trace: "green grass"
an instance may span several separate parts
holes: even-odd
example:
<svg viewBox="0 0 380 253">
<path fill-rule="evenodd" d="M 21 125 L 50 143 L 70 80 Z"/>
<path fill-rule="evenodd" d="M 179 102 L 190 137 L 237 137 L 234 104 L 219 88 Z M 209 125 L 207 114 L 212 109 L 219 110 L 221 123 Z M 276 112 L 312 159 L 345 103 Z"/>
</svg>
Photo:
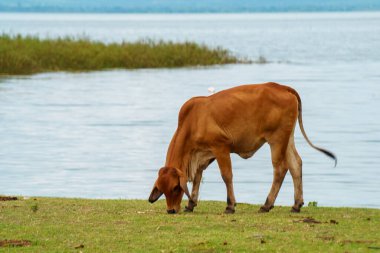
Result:
<svg viewBox="0 0 380 253">
<path fill-rule="evenodd" d="M 380 247 L 380 210 L 376 209 L 304 207 L 299 214 L 289 213 L 290 207 L 276 207 L 269 213 L 258 213 L 258 205 L 238 204 L 236 213 L 232 215 L 223 214 L 225 203 L 221 202 L 204 201 L 200 202 L 194 213 L 181 213 L 174 215 L 166 214 L 165 202 L 161 200 L 154 204 L 141 200 L 94 200 L 80 199 L 32 198 L 27 200 L 7 201 L 0 202 L 0 240 L 10 239 L 29 240 L 32 246 L 24 247 L 0 247 L 0 252 L 196 252 L 378 252 Z M 308 216 L 322 222 L 318 224 L 301 222 Z"/>
<path fill-rule="evenodd" d="M 167 68 L 193 66 L 202 66 L 220 64 L 240 63 L 248 61 L 241 60 L 234 56 L 227 50 L 220 48 L 210 48 L 206 46 L 190 42 L 179 43 L 147 40 L 135 42 L 129 42 L 105 44 L 105 43 L 93 41 L 84 38 L 80 39 L 71 38 L 43 39 L 36 37 L 10 36 L 4 34 L 0 36 L 0 74 L 13 75 L 38 73 L 38 72 L 61 71 L 84 71 L 123 68 L 127 69 L 148 68 Z"/>
</svg>

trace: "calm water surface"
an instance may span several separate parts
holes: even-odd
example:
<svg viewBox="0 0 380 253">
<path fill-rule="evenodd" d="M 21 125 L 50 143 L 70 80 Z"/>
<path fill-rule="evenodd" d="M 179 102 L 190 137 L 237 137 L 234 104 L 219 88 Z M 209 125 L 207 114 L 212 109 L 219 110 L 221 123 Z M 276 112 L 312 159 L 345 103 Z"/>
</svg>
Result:
<svg viewBox="0 0 380 253">
<path fill-rule="evenodd" d="M 331 150 L 338 156 L 338 166 L 333 169 L 333 162 L 308 146 L 297 128 L 296 145 L 303 159 L 305 201 L 316 201 L 323 206 L 353 206 L 380 207 L 379 169 L 380 159 L 380 13 L 324 13 L 318 14 L 170 15 L 98 15 L 0 14 L 0 32 L 30 34 L 42 37 L 71 36 L 83 36 L 107 42 L 148 38 L 182 41 L 191 40 L 214 46 L 221 45 L 240 55 L 254 59 L 262 55 L 271 62 L 264 65 L 232 65 L 201 68 L 126 70 L 80 73 L 54 73 L 0 78 L 0 194 L 104 198 L 147 198 L 160 166 L 164 163 L 167 146 L 175 130 L 178 110 L 183 103 L 192 96 L 207 95 L 207 87 L 214 86 L 217 91 L 241 84 L 273 81 L 291 85 L 299 91 L 303 101 L 304 125 L 311 140 L 316 144 Z M 238 202 L 263 203 L 270 188 L 272 179 L 272 168 L 267 144 L 248 161 L 233 155 L 235 192 Z M 225 200 L 225 187 L 217 167 L 215 163 L 205 172 L 200 199 Z M 287 175 L 276 204 L 293 204 L 293 188 L 290 175 Z"/>
</svg>

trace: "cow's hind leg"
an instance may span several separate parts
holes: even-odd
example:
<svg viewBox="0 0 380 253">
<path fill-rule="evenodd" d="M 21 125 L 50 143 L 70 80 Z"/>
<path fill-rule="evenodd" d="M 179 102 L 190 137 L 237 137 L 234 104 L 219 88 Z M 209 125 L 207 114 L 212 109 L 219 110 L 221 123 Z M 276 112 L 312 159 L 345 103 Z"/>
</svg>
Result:
<svg viewBox="0 0 380 253">
<path fill-rule="evenodd" d="M 287 152 L 287 159 L 289 167 L 290 172 L 293 180 L 294 188 L 294 195 L 295 201 L 294 205 L 291 210 L 293 212 L 300 212 L 300 210 L 304 203 L 303 196 L 302 175 L 302 161 L 295 147 L 294 142 L 294 138 L 292 137 L 289 143 L 289 146 Z"/>
<path fill-rule="evenodd" d="M 272 160 L 273 170 L 273 182 L 265 203 L 260 209 L 259 212 L 268 212 L 274 207 L 274 203 L 276 199 L 288 169 L 286 161 L 286 154 L 288 143 L 288 141 L 280 141 L 275 143 L 270 144 Z"/>
<path fill-rule="evenodd" d="M 216 158 L 218 165 L 220 169 L 221 175 L 226 185 L 227 193 L 227 206 L 225 212 L 226 213 L 234 213 L 235 211 L 236 202 L 234 194 L 233 185 L 233 180 L 232 167 L 229 149 L 227 148 L 220 148 L 222 149 L 214 150 L 213 152 Z"/>
</svg>

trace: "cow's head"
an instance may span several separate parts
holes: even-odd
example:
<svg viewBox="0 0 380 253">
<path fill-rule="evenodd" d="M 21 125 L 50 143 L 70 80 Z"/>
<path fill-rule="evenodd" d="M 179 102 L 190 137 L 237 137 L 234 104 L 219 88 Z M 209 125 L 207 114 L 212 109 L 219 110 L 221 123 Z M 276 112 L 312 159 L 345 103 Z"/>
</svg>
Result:
<svg viewBox="0 0 380 253">
<path fill-rule="evenodd" d="M 180 205 L 184 192 L 190 200 L 190 195 L 187 186 L 187 179 L 179 169 L 168 167 L 164 167 L 159 170 L 158 177 L 155 183 L 152 191 L 149 198 L 149 202 L 153 203 L 156 201 L 164 194 L 166 198 L 167 208 L 167 212 L 170 214 L 178 213 L 180 209 Z"/>
</svg>

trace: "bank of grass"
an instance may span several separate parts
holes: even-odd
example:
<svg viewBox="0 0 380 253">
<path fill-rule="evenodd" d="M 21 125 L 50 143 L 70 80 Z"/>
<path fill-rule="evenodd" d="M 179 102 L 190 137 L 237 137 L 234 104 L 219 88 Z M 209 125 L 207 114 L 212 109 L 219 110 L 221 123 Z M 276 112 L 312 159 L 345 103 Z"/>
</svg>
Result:
<svg viewBox="0 0 380 253">
<path fill-rule="evenodd" d="M 269 213 L 258 213 L 258 205 L 238 204 L 236 214 L 228 215 L 222 213 L 226 203 L 220 202 L 202 201 L 193 213 L 183 213 L 172 215 L 165 214 L 165 201 L 159 201 L 153 205 L 144 200 L 99 200 L 44 198 L 31 198 L 26 200 L 0 201 L 0 241 L 11 240 L 25 240 L 32 245 L 23 247 L 0 247 L 0 251 L 13 252 L 204 252 L 367 252 L 377 252 L 380 248 L 380 210 L 374 209 L 306 207 L 299 214 L 289 213 L 290 207 L 276 207 Z M 312 219 L 304 218 L 312 218 L 319 223 L 313 223 Z"/>
<path fill-rule="evenodd" d="M 135 42 L 128 42 L 107 44 L 83 38 L 70 38 L 42 39 L 30 36 L 24 37 L 19 35 L 15 36 L 10 36 L 4 34 L 0 36 L 0 74 L 14 75 L 56 71 L 84 71 L 123 68 L 127 69 L 148 68 L 167 68 L 193 66 L 205 66 L 209 65 L 238 63 L 244 61 L 234 56 L 227 50 L 220 48 L 211 48 L 191 42 L 178 43 L 170 42 L 146 40 Z"/>
</svg>

